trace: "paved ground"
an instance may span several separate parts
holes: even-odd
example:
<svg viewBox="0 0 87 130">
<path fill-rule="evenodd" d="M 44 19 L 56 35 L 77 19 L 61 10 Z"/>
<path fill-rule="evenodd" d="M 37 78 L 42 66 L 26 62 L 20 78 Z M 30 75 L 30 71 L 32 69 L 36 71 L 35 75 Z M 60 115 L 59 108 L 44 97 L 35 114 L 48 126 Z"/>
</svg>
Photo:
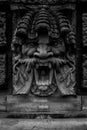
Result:
<svg viewBox="0 0 87 130">
<path fill-rule="evenodd" d="M 65 119 L 49 120 L 38 120 L 22 119 L 2 119 L 4 118 L 0 119 L 0 130 L 87 130 L 87 118 L 83 119 L 85 118 L 79 119 Z"/>
</svg>

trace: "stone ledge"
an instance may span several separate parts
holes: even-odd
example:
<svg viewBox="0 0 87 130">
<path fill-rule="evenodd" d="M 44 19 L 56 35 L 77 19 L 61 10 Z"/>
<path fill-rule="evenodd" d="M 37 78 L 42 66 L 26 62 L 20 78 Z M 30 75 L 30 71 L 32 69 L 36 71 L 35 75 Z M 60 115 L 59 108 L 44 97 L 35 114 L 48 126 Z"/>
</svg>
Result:
<svg viewBox="0 0 87 130">
<path fill-rule="evenodd" d="M 76 129 L 81 130 L 86 130 L 87 128 L 87 117 L 86 119 L 82 119 L 80 118 L 78 119 L 65 119 L 49 120 L 37 120 L 21 119 L 0 119 L 0 130 L 78 130 Z"/>
<path fill-rule="evenodd" d="M 24 113 L 20 112 L 22 113 L 15 112 L 17 113 L 13 112 L 2 113 L 4 114 L 1 113 L 0 115 L 0 119 L 1 117 L 9 119 L 13 118 L 17 119 L 15 118 L 20 119 L 35 119 L 40 118 L 47 119 L 51 118 L 52 119 L 66 119 L 71 118 L 69 119 L 78 118 L 87 118 L 87 111 L 62 111 L 58 113 L 50 113 L 42 112 L 44 113 L 39 112 L 29 113 Z"/>
<path fill-rule="evenodd" d="M 47 101 L 43 100 L 45 102 L 41 102 L 43 101 L 37 98 L 30 97 L 26 95 L 25 96 L 21 95 L 16 96 L 8 95 L 7 98 L 7 111 L 10 112 L 25 113 L 29 113 L 40 112 L 40 106 L 48 106 L 49 110 L 48 108 L 47 114 L 48 112 L 55 113 L 59 113 L 61 111 L 80 111 L 81 109 L 81 96 L 74 97 L 70 96 L 72 97 L 65 97 L 55 98 L 54 100 L 50 98 L 50 100 L 48 99 Z M 41 111 L 42 113 L 42 110 Z"/>
</svg>

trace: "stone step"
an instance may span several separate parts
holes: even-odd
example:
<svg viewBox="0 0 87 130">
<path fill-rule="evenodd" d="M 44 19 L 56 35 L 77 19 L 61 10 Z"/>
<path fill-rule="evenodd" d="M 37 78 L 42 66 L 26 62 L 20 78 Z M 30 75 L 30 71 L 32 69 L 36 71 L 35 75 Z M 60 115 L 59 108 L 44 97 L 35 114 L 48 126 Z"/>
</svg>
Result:
<svg viewBox="0 0 87 130">
<path fill-rule="evenodd" d="M 0 119 L 0 130 L 87 130 L 87 118 L 81 118 L 83 119 L 79 118 L 80 119 L 76 118 L 78 119 L 72 118 L 74 119 L 64 119 L 50 120 L 51 119 L 47 120 L 43 119 L 45 120 L 38 119 L 36 120 L 22 119 Z"/>
</svg>

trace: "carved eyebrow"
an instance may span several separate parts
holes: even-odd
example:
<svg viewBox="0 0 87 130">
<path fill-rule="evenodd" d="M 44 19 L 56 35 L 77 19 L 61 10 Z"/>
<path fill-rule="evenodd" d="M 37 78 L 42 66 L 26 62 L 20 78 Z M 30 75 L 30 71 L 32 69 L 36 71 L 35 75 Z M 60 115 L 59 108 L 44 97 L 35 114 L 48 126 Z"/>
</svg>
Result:
<svg viewBox="0 0 87 130">
<path fill-rule="evenodd" d="M 50 38 L 50 42 L 55 42 L 62 41 L 62 38 L 60 37 L 58 38 Z"/>
<path fill-rule="evenodd" d="M 38 43 L 38 39 L 37 38 L 31 39 L 28 38 L 26 41 L 26 44 L 34 43 Z"/>
</svg>

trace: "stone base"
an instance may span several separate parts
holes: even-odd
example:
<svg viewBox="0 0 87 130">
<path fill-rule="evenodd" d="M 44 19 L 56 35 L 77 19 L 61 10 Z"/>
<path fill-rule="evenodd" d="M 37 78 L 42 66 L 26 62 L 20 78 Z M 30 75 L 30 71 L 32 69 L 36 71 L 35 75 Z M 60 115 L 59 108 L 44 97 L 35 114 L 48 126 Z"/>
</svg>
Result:
<svg viewBox="0 0 87 130">
<path fill-rule="evenodd" d="M 87 118 L 83 119 L 85 118 L 81 119 L 65 119 L 49 120 L 40 120 L 42 119 L 38 120 L 40 119 L 36 120 L 22 119 L 0 119 L 0 130 L 86 130 L 87 128 Z"/>
</svg>

